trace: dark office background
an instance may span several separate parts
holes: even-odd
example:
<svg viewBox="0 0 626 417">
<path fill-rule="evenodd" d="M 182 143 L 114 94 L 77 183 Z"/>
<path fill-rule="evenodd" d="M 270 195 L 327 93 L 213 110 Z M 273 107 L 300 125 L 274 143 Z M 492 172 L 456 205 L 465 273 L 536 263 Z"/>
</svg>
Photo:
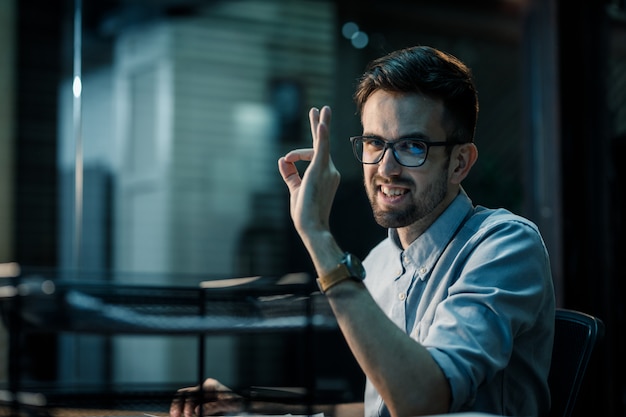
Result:
<svg viewBox="0 0 626 417">
<path fill-rule="evenodd" d="M 482 107 L 476 140 L 481 154 L 475 174 L 465 186 L 477 204 L 506 207 L 533 219 L 542 229 L 552 254 L 560 306 L 580 310 L 600 317 L 606 325 L 606 336 L 590 366 L 577 409 L 577 415 L 626 416 L 625 310 L 624 273 L 620 256 L 624 253 L 626 169 L 621 158 L 626 152 L 626 6 L 623 0 L 586 2 L 502 0 L 460 1 L 337 1 L 334 28 L 336 36 L 334 94 L 339 96 L 334 120 L 351 119 L 337 129 L 347 135 L 356 129 L 349 100 L 358 69 L 383 52 L 416 43 L 429 44 L 447 49 L 469 62 L 476 75 Z M 23 265 L 50 268 L 59 267 L 60 201 L 62 190 L 57 158 L 59 139 L 59 84 L 72 74 L 71 25 L 73 3 L 60 0 L 16 0 L 14 195 L 1 197 L 13 201 L 13 260 Z M 110 61 L 112 38 L 98 35 L 98 28 L 114 14 L 129 16 L 137 12 L 177 19 L 194 14 L 196 8 L 220 1 L 140 1 L 84 0 L 84 71 Z M 341 244 L 363 256 L 381 234 L 366 212 L 354 208 L 365 203 L 358 175 L 352 175 L 348 153 L 336 164 L 349 170 L 336 201 L 333 223 Z M 300 244 L 288 226 L 280 237 L 266 232 L 262 218 L 247 229 L 247 242 L 272 242 L 283 247 L 283 261 L 265 262 L 254 259 L 258 246 L 242 247 L 242 272 L 254 272 L 256 266 L 273 273 L 310 269 Z M 31 338 L 29 359 L 34 379 L 54 380 L 59 372 L 54 359 L 57 353 L 53 334 Z M 341 36 L 341 24 L 354 20 L 370 37 L 370 45 L 356 52 Z M 112 249 L 105 244 L 100 248 L 102 268 L 111 268 Z M 107 178 L 101 178 L 100 194 L 89 196 L 107 203 Z M 306 129 L 306 119 L 284 125 L 284 129 Z M 100 216 L 104 225 L 112 221 L 105 210 Z M 345 55 L 351 58 L 347 69 L 341 65 Z M 266 201 L 259 197 L 260 211 Z"/>
</svg>

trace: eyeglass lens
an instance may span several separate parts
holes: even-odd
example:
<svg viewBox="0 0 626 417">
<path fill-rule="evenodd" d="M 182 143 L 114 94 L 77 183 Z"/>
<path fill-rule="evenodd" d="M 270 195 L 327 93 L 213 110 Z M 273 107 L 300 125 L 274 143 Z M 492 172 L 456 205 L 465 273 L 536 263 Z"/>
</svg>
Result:
<svg viewBox="0 0 626 417">
<path fill-rule="evenodd" d="M 403 165 L 416 167 L 422 165 L 425 161 L 428 149 L 427 145 L 422 141 L 410 139 L 405 139 L 390 143 L 380 139 L 372 138 L 358 138 L 353 141 L 355 153 L 357 157 L 362 163 L 369 164 L 375 164 L 382 160 L 386 148 L 391 148 L 398 162 Z"/>
</svg>

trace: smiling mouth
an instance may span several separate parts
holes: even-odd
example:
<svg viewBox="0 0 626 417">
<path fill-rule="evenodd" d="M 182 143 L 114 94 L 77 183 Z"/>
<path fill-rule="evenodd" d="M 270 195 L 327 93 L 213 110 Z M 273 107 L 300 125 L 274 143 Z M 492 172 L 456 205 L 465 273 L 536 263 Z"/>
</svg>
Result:
<svg viewBox="0 0 626 417">
<path fill-rule="evenodd" d="M 388 197 L 398 197 L 407 193 L 408 191 L 407 189 L 403 188 L 393 187 L 382 185 L 380 188 L 381 193 Z"/>
</svg>

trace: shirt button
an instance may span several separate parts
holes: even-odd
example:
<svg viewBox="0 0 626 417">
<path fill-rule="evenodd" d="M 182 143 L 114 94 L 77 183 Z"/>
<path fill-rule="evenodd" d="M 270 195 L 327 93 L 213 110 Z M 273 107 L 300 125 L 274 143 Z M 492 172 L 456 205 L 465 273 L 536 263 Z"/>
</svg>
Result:
<svg viewBox="0 0 626 417">
<path fill-rule="evenodd" d="M 419 272 L 421 275 L 425 275 L 428 271 L 429 270 L 425 267 L 421 267 L 419 270 Z"/>
<path fill-rule="evenodd" d="M 398 298 L 400 301 L 404 301 L 406 298 L 406 294 L 402 292 L 398 294 Z"/>
<path fill-rule="evenodd" d="M 414 329 L 411 334 L 411 337 L 417 340 L 419 336 L 419 322 L 414 328 Z"/>
</svg>

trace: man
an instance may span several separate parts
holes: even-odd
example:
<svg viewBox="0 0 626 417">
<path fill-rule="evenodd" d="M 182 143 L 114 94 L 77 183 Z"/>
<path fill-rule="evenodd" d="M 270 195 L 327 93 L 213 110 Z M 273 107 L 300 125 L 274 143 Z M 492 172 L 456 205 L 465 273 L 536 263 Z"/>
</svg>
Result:
<svg viewBox="0 0 626 417">
<path fill-rule="evenodd" d="M 339 406 L 333 415 L 410 416 L 468 411 L 507 415 L 539 416 L 548 413 L 550 400 L 547 382 L 552 347 L 555 303 L 548 255 L 536 225 L 507 211 L 474 207 L 461 185 L 478 158 L 473 138 L 478 110 L 477 97 L 470 70 L 457 58 L 427 46 L 399 50 L 372 62 L 361 79 L 355 95 L 363 129 L 362 135 L 351 139 L 356 158 L 363 164 L 364 182 L 376 222 L 389 229 L 388 237 L 373 249 L 363 263 L 339 247 L 329 228 L 330 210 L 341 177 L 331 161 L 329 139 L 330 107 L 310 110 L 313 148 L 293 150 L 279 160 L 279 170 L 290 192 L 290 209 L 294 225 L 314 263 L 321 291 L 326 295 L 349 347 L 367 378 L 364 404 Z M 301 177 L 295 164 L 300 161 L 311 162 Z M 207 386 L 222 387 L 216 380 Z"/>
</svg>

